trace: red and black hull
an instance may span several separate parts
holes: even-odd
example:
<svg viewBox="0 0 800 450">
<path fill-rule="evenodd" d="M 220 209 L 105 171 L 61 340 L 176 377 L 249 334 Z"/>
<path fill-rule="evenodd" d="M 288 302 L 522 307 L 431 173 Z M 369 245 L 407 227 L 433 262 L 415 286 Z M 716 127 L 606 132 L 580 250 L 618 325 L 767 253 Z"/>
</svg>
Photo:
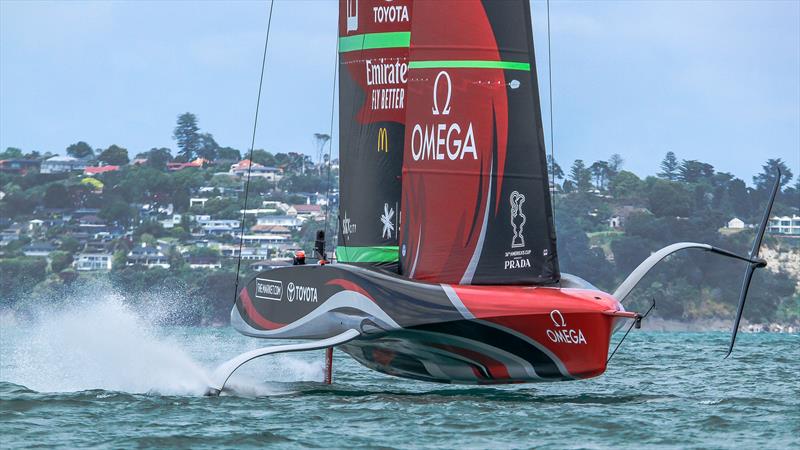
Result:
<svg viewBox="0 0 800 450">
<path fill-rule="evenodd" d="M 322 339 L 353 329 L 360 330 L 361 336 L 339 347 L 365 366 L 390 375 L 435 382 L 470 384 L 496 384 L 572 380 L 597 376 L 605 371 L 610 337 L 617 320 L 626 315 L 614 297 L 597 290 L 569 288 L 509 286 L 469 286 L 423 283 L 390 274 L 342 264 L 319 266 L 296 266 L 263 272 L 252 279 L 241 292 L 232 311 L 232 324 L 239 332 L 254 337 L 280 339 Z"/>
</svg>

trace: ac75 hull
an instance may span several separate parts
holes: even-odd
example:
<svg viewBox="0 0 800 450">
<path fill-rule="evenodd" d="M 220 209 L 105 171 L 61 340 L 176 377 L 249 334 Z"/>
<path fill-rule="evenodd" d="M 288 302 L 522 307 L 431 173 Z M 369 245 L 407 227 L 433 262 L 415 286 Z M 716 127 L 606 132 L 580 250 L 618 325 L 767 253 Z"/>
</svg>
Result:
<svg viewBox="0 0 800 450">
<path fill-rule="evenodd" d="M 613 297 L 600 291 L 587 289 L 510 286 L 467 286 L 424 283 L 344 264 L 319 266 L 295 266 L 262 272 L 251 280 L 241 291 L 232 312 L 232 324 L 240 332 L 253 337 L 283 339 L 324 339 L 354 328 L 362 333 L 359 337 L 338 347 L 368 368 L 391 375 L 435 382 L 469 384 L 494 384 L 572 380 L 597 376 L 605 371 L 610 337 L 616 321 L 628 316 Z"/>
</svg>

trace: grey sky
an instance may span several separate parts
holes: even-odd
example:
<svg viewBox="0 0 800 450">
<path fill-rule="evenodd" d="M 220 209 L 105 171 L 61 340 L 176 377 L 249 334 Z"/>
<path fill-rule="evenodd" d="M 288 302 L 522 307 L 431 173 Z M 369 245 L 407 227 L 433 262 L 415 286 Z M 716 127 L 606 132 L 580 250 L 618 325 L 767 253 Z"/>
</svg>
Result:
<svg viewBox="0 0 800 450">
<path fill-rule="evenodd" d="M 781 157 L 800 175 L 800 2 L 697 2 L 681 1 L 551 2 L 555 141 L 556 159 L 566 168 L 576 157 L 591 162 L 617 152 L 625 158 L 627 167 L 641 174 L 654 174 L 665 151 L 672 150 L 681 158 L 703 160 L 749 181 L 767 157 Z M 0 148 L 14 146 L 29 150 L 63 152 L 67 145 L 83 139 L 96 148 L 118 143 L 134 154 L 155 147 L 175 147 L 171 134 L 177 114 L 187 111 L 197 114 L 202 130 L 212 133 L 220 144 L 246 150 L 249 146 L 268 7 L 267 2 L 25 2 L 2 0 L 0 4 Z M 312 134 L 329 130 L 332 79 L 335 59 L 337 5 L 335 1 L 276 1 L 256 148 L 314 153 Z M 532 2 L 545 125 L 548 121 L 546 9 L 543 1 Z"/>
</svg>

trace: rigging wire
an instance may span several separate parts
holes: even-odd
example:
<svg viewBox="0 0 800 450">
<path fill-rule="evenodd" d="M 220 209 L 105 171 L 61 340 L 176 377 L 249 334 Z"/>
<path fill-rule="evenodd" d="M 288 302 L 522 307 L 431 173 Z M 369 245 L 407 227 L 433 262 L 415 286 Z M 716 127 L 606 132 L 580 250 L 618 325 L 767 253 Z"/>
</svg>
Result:
<svg viewBox="0 0 800 450">
<path fill-rule="evenodd" d="M 338 76 L 339 59 L 338 48 L 338 39 L 337 37 L 335 51 L 335 59 L 333 79 L 332 94 L 330 113 L 330 123 L 329 134 L 330 138 L 328 142 L 328 159 L 327 168 L 328 170 L 326 188 L 326 204 L 325 227 L 324 227 L 326 238 L 329 236 L 328 232 L 329 220 L 331 209 L 330 193 L 331 189 L 331 165 L 333 137 L 334 116 L 335 110 L 336 89 Z M 337 36 L 338 34 L 338 24 L 337 26 Z M 325 257 L 328 255 L 323 255 L 321 256 Z"/>
<path fill-rule="evenodd" d="M 551 165 L 550 169 L 551 181 L 553 188 L 553 193 L 551 197 L 552 207 L 553 224 L 555 227 L 556 215 L 556 195 L 555 172 L 555 167 L 556 163 L 554 154 L 553 115 L 553 101 L 552 78 L 551 34 L 550 13 L 550 0 L 546 0 L 547 14 L 547 39 L 548 65 L 549 103 L 549 117 L 550 139 Z"/>
<path fill-rule="evenodd" d="M 266 58 L 269 39 L 274 2 L 274 0 L 270 0 L 269 12 L 262 61 L 260 75 L 258 92 L 256 104 L 251 144 L 249 152 L 249 161 L 245 185 L 244 200 L 244 204 L 242 212 L 240 233 L 239 254 L 237 262 L 235 287 L 233 299 L 235 303 L 238 292 L 238 287 L 240 276 L 240 269 L 242 257 L 243 242 L 247 204 L 249 193 L 249 185 L 251 177 L 251 171 L 253 163 L 252 159 L 254 150 L 254 146 L 256 135 L 264 75 Z"/>
</svg>

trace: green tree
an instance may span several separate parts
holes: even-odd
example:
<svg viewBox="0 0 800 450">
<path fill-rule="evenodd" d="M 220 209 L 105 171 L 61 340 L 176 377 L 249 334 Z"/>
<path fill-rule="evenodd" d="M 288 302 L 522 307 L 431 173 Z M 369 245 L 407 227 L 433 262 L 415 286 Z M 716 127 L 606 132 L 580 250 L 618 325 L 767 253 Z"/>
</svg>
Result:
<svg viewBox="0 0 800 450">
<path fill-rule="evenodd" d="M 575 187 L 578 192 L 588 192 L 592 187 L 591 178 L 592 180 L 592 174 L 590 169 L 586 168 L 585 164 L 582 159 L 577 159 L 573 164 L 570 170 L 570 180 L 574 183 Z"/>
<path fill-rule="evenodd" d="M 79 141 L 79 142 L 72 144 L 66 148 L 66 153 L 70 156 L 77 158 L 84 158 L 94 156 L 94 151 L 87 143 L 83 141 Z"/>
<path fill-rule="evenodd" d="M 59 273 L 70 266 L 73 261 L 73 257 L 70 253 L 62 251 L 55 251 L 50 255 L 51 259 L 51 269 L 53 273 Z"/>
<path fill-rule="evenodd" d="M 679 174 L 678 179 L 687 183 L 697 183 L 705 179 L 711 179 L 714 174 L 714 169 L 712 165 L 695 160 L 683 160 L 678 170 Z"/>
<path fill-rule="evenodd" d="M 662 161 L 660 166 L 662 171 L 657 175 L 661 178 L 665 179 L 669 181 L 677 181 L 679 172 L 678 171 L 680 165 L 674 152 L 668 151 Z"/>
<path fill-rule="evenodd" d="M 59 249 L 66 252 L 73 253 L 77 252 L 80 248 L 80 242 L 77 240 L 69 236 L 68 236 L 61 239 L 61 243 Z"/>
<path fill-rule="evenodd" d="M 37 284 L 45 279 L 47 275 L 47 261 L 43 258 L 17 257 L 0 259 L 0 291 L 3 295 L 0 295 L 0 304 L 8 304 L 12 303 L 20 296 L 26 296 L 34 287 Z"/>
<path fill-rule="evenodd" d="M 135 215 L 135 212 L 129 204 L 119 198 L 115 198 L 104 203 L 98 214 L 99 217 L 107 221 L 123 225 L 127 225 Z"/>
<path fill-rule="evenodd" d="M 59 182 L 48 185 L 42 200 L 45 207 L 50 208 L 68 208 L 72 206 L 72 200 L 65 185 Z"/>
<path fill-rule="evenodd" d="M 173 137 L 177 142 L 179 150 L 179 154 L 184 161 L 189 161 L 193 159 L 200 148 L 201 142 L 201 137 L 199 133 L 199 129 L 196 116 L 191 113 L 187 112 L 178 116 L 177 123 L 173 133 Z"/>
<path fill-rule="evenodd" d="M 783 160 L 779 158 L 775 159 L 769 158 L 762 167 L 762 172 L 752 178 L 757 190 L 762 190 L 769 191 L 774 184 L 777 177 L 778 169 L 781 173 L 781 188 L 789 184 L 793 176 L 792 172 Z"/>
<path fill-rule="evenodd" d="M 166 148 L 151 148 L 145 155 L 147 161 L 147 165 L 153 168 L 160 170 L 165 170 L 167 163 L 171 161 L 172 157 L 170 149 Z"/>
<path fill-rule="evenodd" d="M 599 190 L 605 190 L 606 184 L 606 180 L 610 177 L 611 173 L 608 162 L 604 161 L 596 161 L 589 168 L 595 180 L 595 187 Z"/>
<path fill-rule="evenodd" d="M 128 154 L 128 150 L 122 147 L 116 145 L 112 145 L 106 149 L 99 154 L 97 158 L 100 161 L 108 165 L 124 165 L 128 164 L 129 160 Z"/>
<path fill-rule="evenodd" d="M 196 152 L 197 156 L 205 159 L 211 161 L 215 160 L 217 158 L 219 146 L 210 133 L 202 133 L 198 135 L 199 139 L 199 144 Z"/>
<path fill-rule="evenodd" d="M 547 155 L 547 162 L 548 170 L 550 171 L 550 175 L 556 180 L 560 180 L 564 179 L 564 174 L 563 170 L 559 164 L 555 161 L 552 155 Z"/>
<path fill-rule="evenodd" d="M 644 183 L 636 175 L 629 171 L 622 170 L 613 178 L 609 181 L 609 190 L 614 197 L 622 199 L 627 198 L 635 198 L 640 195 L 644 187 Z"/>
<path fill-rule="evenodd" d="M 18 148 L 12 147 L 8 147 L 3 153 L 0 153 L 0 159 L 15 159 L 22 158 L 23 154 L 22 150 Z"/>
<path fill-rule="evenodd" d="M 648 209 L 655 215 L 661 217 L 688 217 L 691 213 L 692 197 L 683 184 L 657 179 L 649 191 L 648 196 Z"/>
<path fill-rule="evenodd" d="M 622 169 L 624 163 L 624 159 L 617 153 L 615 153 L 610 156 L 608 163 L 608 167 L 610 172 L 610 177 L 616 176 Z"/>
<path fill-rule="evenodd" d="M 112 260 L 112 270 L 117 271 L 125 268 L 127 263 L 127 255 L 128 251 L 121 249 L 114 252 Z"/>
<path fill-rule="evenodd" d="M 241 154 L 239 150 L 229 147 L 222 147 L 217 150 L 217 158 L 223 160 L 233 161 L 237 161 L 241 160 Z"/>
<path fill-rule="evenodd" d="M 252 152 L 252 162 L 271 167 L 276 165 L 277 161 L 276 156 L 267 151 L 261 149 L 257 149 Z"/>
</svg>

